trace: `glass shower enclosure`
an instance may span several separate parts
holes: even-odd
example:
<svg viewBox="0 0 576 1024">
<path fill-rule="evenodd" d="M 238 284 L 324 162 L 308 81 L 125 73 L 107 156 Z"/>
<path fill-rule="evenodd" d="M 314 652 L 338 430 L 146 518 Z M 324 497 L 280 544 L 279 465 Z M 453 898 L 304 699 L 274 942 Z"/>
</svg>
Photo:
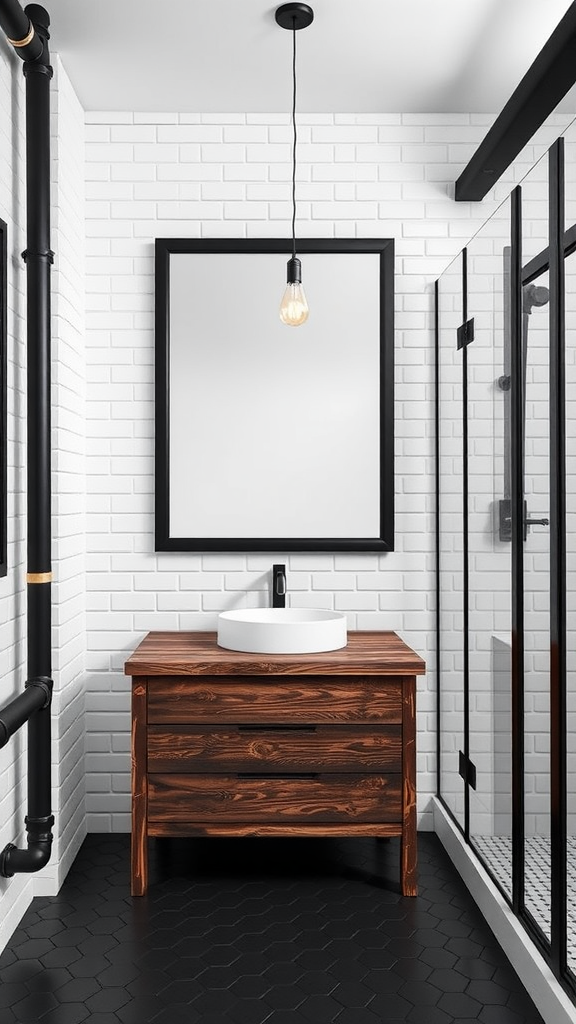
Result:
<svg viewBox="0 0 576 1024">
<path fill-rule="evenodd" d="M 576 134 L 572 127 L 531 170 L 436 282 L 438 798 L 572 997 L 576 996 Z"/>
</svg>

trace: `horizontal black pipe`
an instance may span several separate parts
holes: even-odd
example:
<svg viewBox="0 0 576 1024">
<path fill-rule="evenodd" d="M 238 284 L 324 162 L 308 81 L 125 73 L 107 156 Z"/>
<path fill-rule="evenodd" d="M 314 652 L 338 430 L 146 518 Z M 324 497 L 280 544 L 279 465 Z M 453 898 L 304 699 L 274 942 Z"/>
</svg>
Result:
<svg viewBox="0 0 576 1024">
<path fill-rule="evenodd" d="M 576 2 L 574 2 L 551 35 L 456 182 L 455 201 L 479 201 L 484 197 L 566 94 L 576 81 Z"/>
<path fill-rule="evenodd" d="M 6 745 L 11 736 L 36 712 L 45 707 L 50 703 L 52 687 L 52 681 L 47 679 L 40 680 L 29 680 L 24 691 L 0 711 L 0 748 Z"/>
<path fill-rule="evenodd" d="M 23 60 L 37 60 L 41 55 L 44 48 L 44 43 L 42 39 L 36 32 L 31 20 L 33 13 L 23 10 L 17 0 L 0 0 L 0 26 L 5 33 L 9 41 Z M 33 8 L 38 5 L 29 5 Z"/>
</svg>

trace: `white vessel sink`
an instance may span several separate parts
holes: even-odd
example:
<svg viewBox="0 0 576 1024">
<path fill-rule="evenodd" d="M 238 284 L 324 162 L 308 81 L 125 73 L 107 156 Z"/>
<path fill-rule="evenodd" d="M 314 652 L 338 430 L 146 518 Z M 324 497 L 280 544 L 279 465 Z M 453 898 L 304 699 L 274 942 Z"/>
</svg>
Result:
<svg viewBox="0 0 576 1024">
<path fill-rule="evenodd" d="M 344 614 L 330 610 L 312 609 L 269 608 L 234 611 L 221 613 L 218 617 L 217 641 L 219 646 L 231 650 L 255 653 L 284 654 L 315 653 L 339 649 L 347 646 L 347 620 Z"/>
</svg>

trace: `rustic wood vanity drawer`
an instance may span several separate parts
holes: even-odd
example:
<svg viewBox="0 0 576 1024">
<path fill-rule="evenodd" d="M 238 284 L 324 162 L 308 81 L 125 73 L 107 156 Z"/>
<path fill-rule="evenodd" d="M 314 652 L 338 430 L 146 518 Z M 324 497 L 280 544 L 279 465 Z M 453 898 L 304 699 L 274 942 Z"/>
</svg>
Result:
<svg viewBox="0 0 576 1024">
<path fill-rule="evenodd" d="M 213 677 L 166 677 L 148 679 L 148 724 L 238 723 L 281 724 L 286 723 L 379 722 L 397 724 L 402 723 L 402 678 L 376 678 L 368 676 L 334 677 L 311 676 L 256 679 L 240 677 L 231 678 Z"/>
<path fill-rule="evenodd" d="M 153 772 L 207 772 L 274 771 L 366 772 L 373 771 L 400 772 L 402 753 L 401 725 L 347 726 L 302 725 L 264 726 L 259 724 L 234 727 L 204 728 L 150 726 L 148 732 L 148 771 Z"/>
<path fill-rule="evenodd" d="M 151 773 L 148 778 L 148 817 L 150 821 L 207 821 L 250 822 L 265 821 L 303 822 L 400 822 L 402 814 L 402 787 L 400 774 L 382 775 L 332 775 L 286 776 L 218 776 L 162 774 Z"/>
<path fill-rule="evenodd" d="M 403 896 L 416 895 L 416 677 L 426 670 L 423 661 L 392 632 L 349 632 L 347 647 L 318 654 L 251 654 L 219 648 L 215 632 L 154 632 L 147 635 L 126 664 L 126 673 L 132 677 L 132 895 L 141 895 L 148 890 L 148 837 L 247 836 L 400 836 L 400 873 Z"/>
</svg>

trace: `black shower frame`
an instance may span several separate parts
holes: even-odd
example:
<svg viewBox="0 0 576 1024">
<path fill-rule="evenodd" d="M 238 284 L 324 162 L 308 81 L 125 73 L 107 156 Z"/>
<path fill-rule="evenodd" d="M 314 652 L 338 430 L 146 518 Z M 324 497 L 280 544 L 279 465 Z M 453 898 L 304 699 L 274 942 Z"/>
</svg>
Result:
<svg viewBox="0 0 576 1024">
<path fill-rule="evenodd" d="M 510 311 L 511 358 L 511 382 L 512 570 L 511 574 L 512 630 L 512 893 L 510 897 L 470 838 L 470 785 L 464 780 L 464 826 L 459 822 L 441 793 L 441 709 L 442 703 L 440 575 L 440 457 L 439 280 L 435 284 L 435 343 L 436 559 L 437 773 L 437 799 L 550 965 L 558 980 L 573 999 L 576 995 L 576 977 L 567 965 L 567 826 L 566 593 L 565 396 L 565 306 L 564 267 L 566 258 L 576 251 L 576 224 L 565 230 L 564 139 L 560 137 L 549 150 L 549 246 L 526 264 L 522 263 L 522 190 L 520 185 L 511 194 Z M 551 941 L 547 939 L 525 905 L 524 880 L 525 821 L 524 816 L 524 593 L 523 562 L 524 508 L 523 481 L 524 451 L 523 398 L 522 288 L 547 270 L 549 274 L 550 428 L 550 707 L 551 853 Z M 464 344 L 462 365 L 463 433 L 463 624 L 463 742 L 465 759 L 469 754 L 470 731 L 469 712 L 470 687 L 468 622 L 469 600 L 468 573 L 468 528 L 467 357 Z M 467 249 L 462 250 L 463 325 L 467 320 Z"/>
</svg>

